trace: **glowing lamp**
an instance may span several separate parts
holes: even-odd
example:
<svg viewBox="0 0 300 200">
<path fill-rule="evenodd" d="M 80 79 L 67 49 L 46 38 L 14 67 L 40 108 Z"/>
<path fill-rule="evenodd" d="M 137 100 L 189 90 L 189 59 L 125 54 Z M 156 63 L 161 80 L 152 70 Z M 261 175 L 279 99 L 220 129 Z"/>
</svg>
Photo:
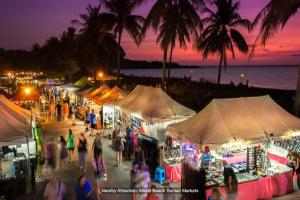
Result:
<svg viewBox="0 0 300 200">
<path fill-rule="evenodd" d="M 99 77 L 103 77 L 103 73 L 101 72 L 99 72 L 98 75 Z"/>
<path fill-rule="evenodd" d="M 24 94 L 30 94 L 31 90 L 30 88 L 25 88 L 24 92 L 26 93 Z"/>
</svg>

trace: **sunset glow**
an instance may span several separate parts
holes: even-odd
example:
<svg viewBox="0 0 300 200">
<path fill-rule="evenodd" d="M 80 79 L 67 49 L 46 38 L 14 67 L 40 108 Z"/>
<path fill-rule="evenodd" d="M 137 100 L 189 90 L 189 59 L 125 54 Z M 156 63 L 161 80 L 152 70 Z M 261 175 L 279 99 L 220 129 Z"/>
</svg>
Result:
<svg viewBox="0 0 300 200">
<path fill-rule="evenodd" d="M 88 3 L 94 5 L 99 2 L 96 0 L 83 1 L 77 0 L 48 0 L 44 1 L 30 0 L 22 1 L 14 0 L 0 2 L 0 22 L 1 26 L 0 39 L 1 48 L 17 49 L 16 48 L 30 49 L 33 43 L 38 42 L 42 45 L 45 40 L 51 36 L 58 36 L 69 26 L 71 21 L 78 18 L 79 13 L 83 13 Z M 280 64 L 300 64 L 300 14 L 298 13 L 290 19 L 282 31 L 270 40 L 265 47 L 257 47 L 255 56 L 248 63 L 248 55 L 241 55 L 236 51 L 236 61 L 229 60 L 229 64 L 238 65 L 248 65 L 263 64 L 267 65 Z M 149 29 L 145 39 L 138 48 L 132 40 L 125 33 L 122 41 L 122 45 L 125 49 L 127 58 L 141 60 L 162 60 L 162 52 L 159 46 L 156 45 L 156 34 Z M 200 54 L 193 49 L 193 43 L 186 49 L 175 48 L 174 53 L 174 61 L 182 64 L 197 65 L 215 65 L 219 62 L 217 57 L 211 56 L 204 63 Z M 252 20 L 268 1 L 266 0 L 241 0 L 241 7 L 240 12 L 242 17 L 246 17 Z M 154 1 L 149 0 L 135 12 L 146 16 Z M 248 44 L 252 45 L 258 33 L 257 29 L 248 34 L 245 34 Z"/>
</svg>

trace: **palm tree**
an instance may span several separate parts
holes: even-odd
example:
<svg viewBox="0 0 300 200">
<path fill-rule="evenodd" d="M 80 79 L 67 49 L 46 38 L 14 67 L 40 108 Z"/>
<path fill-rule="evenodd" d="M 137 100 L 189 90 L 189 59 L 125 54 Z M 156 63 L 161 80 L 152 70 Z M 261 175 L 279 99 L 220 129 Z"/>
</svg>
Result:
<svg viewBox="0 0 300 200">
<path fill-rule="evenodd" d="M 176 40 L 178 40 L 180 48 L 186 48 L 187 44 L 190 40 L 191 35 L 197 35 L 198 30 L 201 26 L 201 21 L 196 9 L 201 5 L 202 1 L 200 0 L 188 0 L 184 1 L 180 0 L 157 0 L 153 7 L 151 9 L 146 19 L 143 29 L 143 36 L 145 33 L 147 28 L 152 27 L 156 32 L 159 31 L 156 42 L 160 44 L 160 46 L 163 51 L 163 57 L 162 80 L 162 88 L 166 89 L 165 81 L 166 71 L 166 67 L 168 51 L 170 50 L 169 57 L 169 64 L 168 77 L 170 77 L 170 70 L 172 59 L 173 50 L 176 44 Z"/>
<path fill-rule="evenodd" d="M 118 46 L 121 47 L 121 40 L 125 30 L 129 35 L 135 42 L 138 46 L 140 42 L 140 38 L 142 27 L 143 22 L 144 24 L 144 17 L 139 15 L 134 15 L 133 13 L 135 10 L 144 0 L 101 0 L 100 2 L 102 3 L 108 12 L 102 13 L 103 20 L 107 27 L 111 27 L 111 29 L 117 37 L 118 42 Z M 121 52 L 119 47 L 117 53 L 117 76 L 119 81 L 120 76 L 121 56 Z"/>
<path fill-rule="evenodd" d="M 279 30 L 279 29 L 284 27 L 287 22 L 293 15 L 297 13 L 297 12 L 300 7 L 300 0 L 270 0 L 268 4 L 261 10 L 253 22 L 255 26 L 256 25 L 260 22 L 260 31 L 256 41 L 260 38 L 261 38 L 261 45 L 265 45 L 268 39 L 276 34 Z"/>
<path fill-rule="evenodd" d="M 96 73 L 100 66 L 107 66 L 109 60 L 112 64 L 113 62 L 112 56 L 118 51 L 122 53 L 119 54 L 123 57 L 124 53 L 122 49 L 116 43 L 114 35 L 108 32 L 109 27 L 105 24 L 100 11 L 100 5 L 93 7 L 90 4 L 87 8 L 87 13 L 80 15 L 82 22 L 77 22 L 84 26 L 80 29 L 80 33 L 78 44 L 78 54 L 80 61 L 81 66 L 83 65 L 87 65 L 91 68 L 88 70 L 94 74 L 94 78 L 96 81 Z"/>
<path fill-rule="evenodd" d="M 227 64 L 227 50 L 232 54 L 233 60 L 235 57 L 235 51 L 234 53 L 235 46 L 240 52 L 244 53 L 248 53 L 248 46 L 243 36 L 236 28 L 241 27 L 245 28 L 249 31 L 252 27 L 252 23 L 247 19 L 241 18 L 238 12 L 241 3 L 237 0 L 213 0 L 212 5 L 216 8 L 215 11 L 207 7 L 204 9 L 204 13 L 209 16 L 202 21 L 206 24 L 206 26 L 201 36 L 197 39 L 196 43 L 197 49 L 201 51 L 204 59 L 206 59 L 209 54 L 216 54 L 220 56 L 219 68 L 218 69 L 217 84 L 219 88 L 221 77 L 221 70 L 223 66 L 226 70 Z"/>
</svg>

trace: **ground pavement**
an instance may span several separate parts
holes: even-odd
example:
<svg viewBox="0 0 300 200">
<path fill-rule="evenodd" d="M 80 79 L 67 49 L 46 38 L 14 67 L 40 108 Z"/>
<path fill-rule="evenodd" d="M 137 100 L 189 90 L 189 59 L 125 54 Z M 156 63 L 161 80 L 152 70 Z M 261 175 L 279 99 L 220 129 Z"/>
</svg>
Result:
<svg viewBox="0 0 300 200">
<path fill-rule="evenodd" d="M 103 141 L 103 152 L 107 170 L 108 172 L 108 180 L 104 184 L 105 187 L 129 187 L 130 185 L 129 172 L 131 168 L 131 161 L 123 161 L 122 165 L 116 168 L 116 163 L 114 157 L 114 153 L 111 147 L 111 140 L 105 139 Z M 61 135 L 66 136 L 70 127 L 75 135 L 75 142 L 81 132 L 85 129 L 82 122 L 77 122 L 77 126 L 71 126 L 71 121 L 64 121 L 58 122 L 49 122 L 43 125 L 43 132 L 45 141 L 49 141 L 50 138 L 53 137 L 58 141 L 58 137 Z M 59 163 L 57 163 L 57 173 L 59 177 L 65 184 L 67 188 L 68 193 L 66 199 L 70 200 L 74 198 L 74 190 L 76 183 L 77 179 L 82 173 L 79 168 L 77 152 L 75 150 L 75 154 L 73 162 L 69 165 L 67 169 L 59 170 Z M 17 199 L 31 200 L 36 199 L 43 200 L 43 190 L 47 182 L 46 177 L 37 183 L 35 190 L 32 195 L 27 195 L 18 197 Z M 88 168 L 86 174 L 90 181 L 91 180 L 94 186 L 95 184 L 93 176 L 92 161 L 92 153 L 91 149 L 93 137 L 89 137 L 87 132 L 88 146 L 89 150 L 88 157 Z M 104 194 L 102 200 L 108 200 L 129 199 L 131 195 L 127 194 L 123 194 L 115 195 Z"/>
<path fill-rule="evenodd" d="M 103 184 L 104 187 L 129 187 L 130 183 L 129 172 L 131 168 L 131 161 L 123 161 L 122 165 L 116 168 L 116 161 L 115 163 L 114 153 L 111 147 L 111 140 L 103 139 L 103 153 L 108 173 L 108 178 Z M 78 121 L 76 126 L 71 126 L 71 121 L 67 120 L 58 122 L 57 121 L 53 121 L 43 124 L 43 132 L 45 141 L 49 141 L 49 139 L 54 137 L 57 141 L 60 135 L 66 136 L 70 127 L 74 133 L 76 140 L 79 136 L 80 132 L 83 132 L 85 128 L 84 129 L 83 123 Z M 69 164 L 67 169 L 59 170 L 59 162 L 57 168 L 57 173 L 59 177 L 65 184 L 67 188 L 67 195 L 66 200 L 74 200 L 74 190 L 76 183 L 77 178 L 82 174 L 79 167 L 77 152 L 75 150 L 75 154 L 73 162 Z M 37 181 L 34 192 L 29 195 L 16 196 L 18 200 L 35 200 L 33 199 L 42 200 L 43 198 L 43 191 L 45 186 L 48 181 L 46 177 Z M 86 174 L 90 181 L 91 180 L 94 187 L 95 184 L 93 176 L 92 163 L 91 164 L 93 154 L 91 148 L 93 137 L 87 136 L 89 148 L 88 159 L 88 168 Z M 120 194 L 116 195 L 110 194 L 103 194 L 102 199 L 105 200 L 121 200 L 125 199 L 129 200 L 131 195 L 127 194 Z M 295 193 L 276 198 L 278 200 L 300 200 L 300 191 Z"/>
</svg>

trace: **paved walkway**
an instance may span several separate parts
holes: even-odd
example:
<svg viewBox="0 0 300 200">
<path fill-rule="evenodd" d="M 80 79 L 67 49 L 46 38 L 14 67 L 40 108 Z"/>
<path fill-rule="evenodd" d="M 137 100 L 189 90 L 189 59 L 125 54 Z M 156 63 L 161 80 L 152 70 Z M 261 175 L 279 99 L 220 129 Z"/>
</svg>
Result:
<svg viewBox="0 0 300 200">
<path fill-rule="evenodd" d="M 111 147 L 111 140 L 103 139 L 103 152 L 106 165 L 108 173 L 108 180 L 104 182 L 104 187 L 129 187 L 130 185 L 129 172 L 131 168 L 131 161 L 123 161 L 122 165 L 116 168 L 116 163 L 114 157 L 114 153 Z M 79 133 L 85 130 L 82 122 L 77 122 L 78 125 L 72 127 L 70 121 L 64 121 L 58 122 L 49 122 L 43 125 L 44 140 L 47 141 L 53 136 L 58 142 L 58 137 L 61 135 L 66 136 L 70 127 L 75 135 L 75 140 L 79 137 Z M 66 199 L 70 200 L 74 198 L 74 190 L 76 183 L 77 179 L 82 173 L 79 168 L 77 152 L 75 150 L 75 158 L 73 162 L 69 165 L 67 169 L 57 170 L 58 175 L 62 181 L 66 184 L 68 193 Z M 43 190 L 48 180 L 44 180 L 37 183 L 34 194 L 22 196 L 16 199 L 43 199 Z M 93 137 L 87 136 L 89 153 L 88 154 L 88 168 L 86 174 L 95 186 L 93 175 L 92 162 L 92 153 L 91 149 Z M 122 194 L 116 195 L 104 194 L 102 198 L 104 200 L 111 200 L 126 199 L 130 198 L 130 194 Z M 59 163 L 57 165 L 59 168 Z"/>
</svg>

